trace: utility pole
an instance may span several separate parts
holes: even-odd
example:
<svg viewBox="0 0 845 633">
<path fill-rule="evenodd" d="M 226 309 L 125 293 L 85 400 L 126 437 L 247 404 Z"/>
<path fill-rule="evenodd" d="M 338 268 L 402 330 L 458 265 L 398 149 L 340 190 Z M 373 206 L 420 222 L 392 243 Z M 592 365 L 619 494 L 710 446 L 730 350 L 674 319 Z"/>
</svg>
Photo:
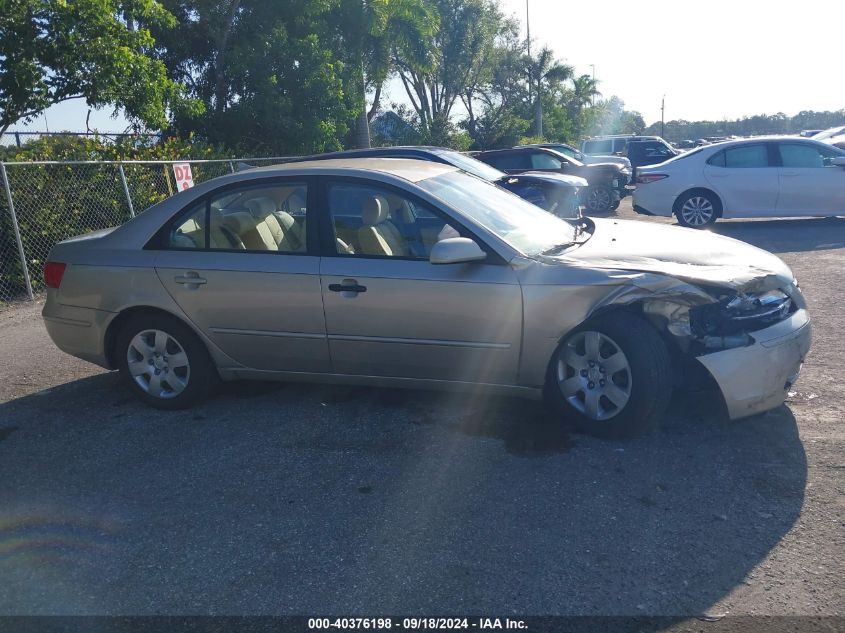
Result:
<svg viewBox="0 0 845 633">
<path fill-rule="evenodd" d="M 662 139 L 665 135 L 665 93 L 662 98 L 661 109 L 661 137 Z"/>
<path fill-rule="evenodd" d="M 531 50 L 530 25 L 529 4 L 529 0 L 526 0 L 526 18 L 527 40 L 527 44 L 528 48 L 527 51 L 530 58 L 531 55 Z"/>
<path fill-rule="evenodd" d="M 529 4 L 529 0 L 526 0 L 526 9 L 527 51 L 530 62 L 531 60 L 531 48 L 530 25 Z M 529 64 L 528 91 L 529 107 L 531 102 L 532 84 L 533 80 L 530 63 Z"/>
<path fill-rule="evenodd" d="M 590 64 L 592 71 L 593 88 L 595 89 L 595 64 Z M 595 105 L 595 91 L 591 96 L 591 106 L 594 107 Z"/>
</svg>

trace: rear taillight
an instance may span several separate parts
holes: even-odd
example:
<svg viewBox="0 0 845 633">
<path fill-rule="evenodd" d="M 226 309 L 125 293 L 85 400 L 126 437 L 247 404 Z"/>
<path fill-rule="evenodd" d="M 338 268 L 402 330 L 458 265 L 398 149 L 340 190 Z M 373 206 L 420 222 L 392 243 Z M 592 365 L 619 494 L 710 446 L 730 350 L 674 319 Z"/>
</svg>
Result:
<svg viewBox="0 0 845 633">
<path fill-rule="evenodd" d="M 47 287 L 58 289 L 61 283 L 66 267 L 66 263 L 54 262 L 48 262 L 44 265 L 43 272 L 44 280 Z"/>
<path fill-rule="evenodd" d="M 637 184 L 645 184 L 658 181 L 670 177 L 666 174 L 655 174 L 649 173 L 647 174 L 638 174 L 637 179 Z"/>
</svg>

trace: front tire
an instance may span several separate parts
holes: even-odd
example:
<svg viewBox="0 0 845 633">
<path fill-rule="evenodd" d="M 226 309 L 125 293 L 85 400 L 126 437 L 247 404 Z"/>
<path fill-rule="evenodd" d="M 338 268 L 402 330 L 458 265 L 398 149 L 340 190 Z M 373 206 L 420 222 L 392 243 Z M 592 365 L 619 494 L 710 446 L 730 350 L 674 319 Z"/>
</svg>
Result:
<svg viewBox="0 0 845 633">
<path fill-rule="evenodd" d="M 613 210 L 612 207 L 615 200 L 614 191 L 612 188 L 602 185 L 598 185 L 587 188 L 586 203 L 586 208 L 589 213 L 607 213 Z"/>
<path fill-rule="evenodd" d="M 695 191 L 682 195 L 675 203 L 675 214 L 680 225 L 689 228 L 695 228 L 699 229 L 708 227 L 714 224 L 721 210 L 720 202 L 712 193 L 704 191 Z"/>
<path fill-rule="evenodd" d="M 573 420 L 578 431 L 605 438 L 630 437 L 656 427 L 668 407 L 672 395 L 671 359 L 665 343 L 651 324 L 639 315 L 625 313 L 600 317 L 575 330 L 557 349 L 550 364 L 546 385 L 546 397 L 559 412 Z"/>
<path fill-rule="evenodd" d="M 115 353 L 122 379 L 133 394 L 147 404 L 156 408 L 170 410 L 187 408 L 204 399 L 218 379 L 216 370 L 203 343 L 191 329 L 174 317 L 152 313 L 133 316 L 121 328 L 116 339 Z"/>
</svg>

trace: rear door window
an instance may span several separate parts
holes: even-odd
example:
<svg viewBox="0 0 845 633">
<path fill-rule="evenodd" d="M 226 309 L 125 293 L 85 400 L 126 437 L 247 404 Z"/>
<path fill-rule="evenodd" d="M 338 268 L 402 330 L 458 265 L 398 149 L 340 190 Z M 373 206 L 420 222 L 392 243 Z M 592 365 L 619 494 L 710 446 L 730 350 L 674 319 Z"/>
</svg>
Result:
<svg viewBox="0 0 845 633">
<path fill-rule="evenodd" d="M 765 144 L 756 144 L 736 147 L 726 149 L 716 154 L 708 160 L 708 164 L 719 167 L 734 168 L 760 168 L 769 166 L 768 151 Z"/>
<path fill-rule="evenodd" d="M 514 170 L 531 169 L 531 158 L 526 154 L 500 154 L 491 156 L 487 159 L 490 164 L 501 170 Z"/>
</svg>

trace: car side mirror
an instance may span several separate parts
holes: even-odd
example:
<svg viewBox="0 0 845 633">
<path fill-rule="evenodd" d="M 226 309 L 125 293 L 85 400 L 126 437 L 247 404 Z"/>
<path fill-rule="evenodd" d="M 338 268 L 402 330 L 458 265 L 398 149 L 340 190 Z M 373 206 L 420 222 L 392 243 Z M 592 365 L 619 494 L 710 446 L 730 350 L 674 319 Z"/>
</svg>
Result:
<svg viewBox="0 0 845 633">
<path fill-rule="evenodd" d="M 835 157 L 832 161 L 832 165 L 845 168 L 845 156 L 838 156 L 840 157 Z"/>
<path fill-rule="evenodd" d="M 458 237 L 456 238 L 449 238 L 438 241 L 432 248 L 430 255 L 430 263 L 435 264 L 447 264 L 464 263 L 483 260 L 487 258 L 487 254 L 482 250 L 476 242 L 468 238 Z"/>
</svg>

